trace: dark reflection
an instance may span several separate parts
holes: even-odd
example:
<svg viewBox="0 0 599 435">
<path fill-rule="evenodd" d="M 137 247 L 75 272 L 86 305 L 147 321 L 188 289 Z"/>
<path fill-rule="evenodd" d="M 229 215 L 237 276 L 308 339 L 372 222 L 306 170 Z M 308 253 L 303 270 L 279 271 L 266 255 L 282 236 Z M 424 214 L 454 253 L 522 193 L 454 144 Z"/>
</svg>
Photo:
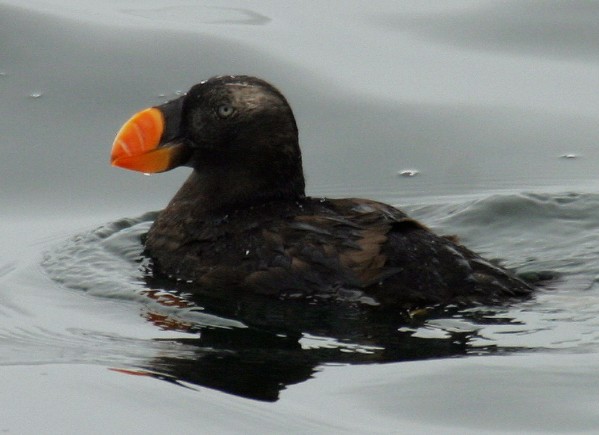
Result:
<svg viewBox="0 0 599 435">
<path fill-rule="evenodd" d="M 279 300 L 233 292 L 219 294 L 181 284 L 174 287 L 170 282 L 148 277 L 147 282 L 149 289 L 144 294 L 166 306 L 189 310 L 242 322 L 246 327 L 218 327 L 205 325 L 198 322 L 176 320 L 163 313 L 145 312 L 146 318 L 162 328 L 197 333 L 197 338 L 179 339 L 182 344 L 197 346 L 192 358 L 159 357 L 153 360 L 145 369 L 175 380 L 207 387 L 244 397 L 267 401 L 276 401 L 280 393 L 286 386 L 308 380 L 322 364 L 357 364 L 393 362 L 465 355 L 475 351 L 469 347 L 469 342 L 476 334 L 475 330 L 447 332 L 443 338 L 422 338 L 414 336 L 414 328 L 424 325 L 425 319 L 458 317 L 463 319 L 464 313 L 448 308 L 416 313 L 396 312 L 350 303 L 313 303 L 295 300 Z M 483 312 L 469 314 L 483 323 L 486 317 Z M 488 348 L 476 347 L 476 353 L 497 351 L 492 346 Z M 510 319 L 489 319 L 485 321 L 509 323 Z"/>
</svg>

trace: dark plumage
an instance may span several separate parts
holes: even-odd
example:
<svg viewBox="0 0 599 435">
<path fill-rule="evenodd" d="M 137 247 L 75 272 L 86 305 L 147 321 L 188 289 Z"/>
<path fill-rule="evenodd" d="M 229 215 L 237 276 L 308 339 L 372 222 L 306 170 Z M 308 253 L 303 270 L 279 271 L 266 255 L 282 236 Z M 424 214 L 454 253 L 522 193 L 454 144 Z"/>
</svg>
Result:
<svg viewBox="0 0 599 435">
<path fill-rule="evenodd" d="M 531 294 L 531 287 L 505 270 L 493 265 L 451 239 L 438 236 L 390 205 L 363 199 L 319 199 L 306 197 L 296 123 L 287 101 L 278 90 L 260 79 L 244 76 L 215 77 L 193 87 L 186 96 L 150 110 L 158 130 L 148 139 L 130 131 L 143 129 L 147 117 L 132 118 L 117 135 L 112 156 L 113 164 L 146 172 L 159 172 L 181 165 L 191 166 L 194 170 L 183 186 L 156 220 L 147 235 L 145 246 L 158 272 L 178 279 L 191 280 L 205 288 L 242 290 L 281 297 L 299 297 L 356 299 L 366 303 L 412 308 L 434 304 L 496 303 Z"/>
</svg>

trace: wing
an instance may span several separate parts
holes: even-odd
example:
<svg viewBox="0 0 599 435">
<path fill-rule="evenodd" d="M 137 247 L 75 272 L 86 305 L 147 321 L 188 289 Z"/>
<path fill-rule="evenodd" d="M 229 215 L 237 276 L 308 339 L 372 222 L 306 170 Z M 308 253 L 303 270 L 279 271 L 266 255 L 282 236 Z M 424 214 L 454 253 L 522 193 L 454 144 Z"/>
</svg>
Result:
<svg viewBox="0 0 599 435">
<path fill-rule="evenodd" d="M 389 255 L 386 248 L 390 231 L 428 231 L 425 227 L 390 206 L 372 201 L 355 199 L 338 200 L 320 200 L 316 203 L 304 205 L 302 212 L 288 220 L 281 221 L 267 229 L 262 229 L 261 240 L 268 241 L 263 247 L 271 254 L 261 255 L 262 258 L 273 258 L 273 262 L 248 275 L 246 282 L 254 287 L 274 293 L 284 288 L 298 294 L 337 295 L 341 292 L 362 291 L 381 282 L 399 271 L 396 267 L 390 266 Z"/>
</svg>

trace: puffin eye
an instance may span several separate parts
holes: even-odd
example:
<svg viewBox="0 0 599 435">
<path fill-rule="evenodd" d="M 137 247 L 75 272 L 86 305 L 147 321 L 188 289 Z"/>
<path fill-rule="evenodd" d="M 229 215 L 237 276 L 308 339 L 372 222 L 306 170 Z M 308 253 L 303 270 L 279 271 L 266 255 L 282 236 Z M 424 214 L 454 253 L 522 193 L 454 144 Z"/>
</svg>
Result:
<svg viewBox="0 0 599 435">
<path fill-rule="evenodd" d="M 219 106 L 218 107 L 217 112 L 220 117 L 222 118 L 226 118 L 232 115 L 234 111 L 234 108 L 229 104 L 223 104 Z"/>
</svg>

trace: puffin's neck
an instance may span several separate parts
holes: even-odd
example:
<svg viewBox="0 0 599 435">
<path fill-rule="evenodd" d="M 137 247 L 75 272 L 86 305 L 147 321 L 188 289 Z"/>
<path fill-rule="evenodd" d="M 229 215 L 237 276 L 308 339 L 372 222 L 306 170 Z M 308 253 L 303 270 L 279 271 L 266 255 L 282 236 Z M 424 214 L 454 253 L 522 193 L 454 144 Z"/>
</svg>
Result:
<svg viewBox="0 0 599 435">
<path fill-rule="evenodd" d="M 217 166 L 200 170 L 194 169 L 186 181 L 171 201 L 164 212 L 168 213 L 172 212 L 182 217 L 195 218 L 228 214 L 236 210 L 258 205 L 275 200 L 289 199 L 294 200 L 304 197 L 304 179 L 301 170 L 295 174 L 269 174 L 265 178 L 256 173 L 256 168 L 241 167 L 237 169 L 233 167 L 223 168 Z M 272 184 L 272 178 L 277 179 L 280 183 Z"/>
</svg>

